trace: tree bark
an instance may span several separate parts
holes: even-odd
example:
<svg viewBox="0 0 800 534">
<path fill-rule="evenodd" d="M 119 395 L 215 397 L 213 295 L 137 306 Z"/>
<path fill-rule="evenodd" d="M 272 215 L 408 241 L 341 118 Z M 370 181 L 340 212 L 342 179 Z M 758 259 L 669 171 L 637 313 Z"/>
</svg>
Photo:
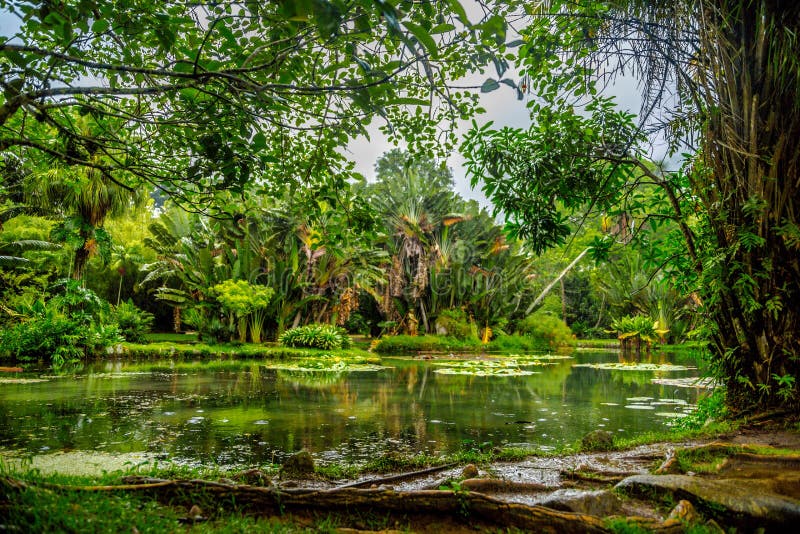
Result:
<svg viewBox="0 0 800 534">
<path fill-rule="evenodd" d="M 712 254 L 706 255 L 703 283 L 710 318 L 715 325 L 712 346 L 716 362 L 726 381 L 729 404 L 738 409 L 766 409 L 780 405 L 797 406 L 800 402 L 796 378 L 800 377 L 800 264 L 800 150 L 800 96 L 798 80 L 800 69 L 791 59 L 797 56 L 796 36 L 800 30 L 800 9 L 797 4 L 770 0 L 726 2 L 713 0 L 704 2 L 703 23 L 700 28 L 703 67 L 700 73 L 706 99 L 704 143 L 701 152 L 705 169 L 696 170 L 694 189 L 708 213 L 713 243 Z"/>
</svg>

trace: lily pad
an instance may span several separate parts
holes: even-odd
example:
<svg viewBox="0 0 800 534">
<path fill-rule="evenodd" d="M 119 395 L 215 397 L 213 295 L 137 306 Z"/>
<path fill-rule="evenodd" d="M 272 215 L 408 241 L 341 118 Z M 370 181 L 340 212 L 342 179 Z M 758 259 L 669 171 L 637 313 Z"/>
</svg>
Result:
<svg viewBox="0 0 800 534">
<path fill-rule="evenodd" d="M 463 375 L 486 376 L 517 376 L 534 374 L 533 372 L 520 369 L 520 364 L 514 360 L 469 360 L 463 361 L 440 362 L 435 364 L 444 368 L 435 370 L 435 372 L 440 374 Z M 531 364 L 521 364 L 528 367 Z"/>
<path fill-rule="evenodd" d="M 531 375 L 535 373 L 517 368 L 512 368 L 504 369 L 498 368 L 476 369 L 452 368 L 444 368 L 433 371 L 438 374 L 459 375 L 486 376 L 518 376 Z"/>
<path fill-rule="evenodd" d="M 553 360 L 560 360 L 573 359 L 572 356 L 565 355 L 543 354 L 510 354 L 508 358 L 518 361 L 525 361 L 532 360 L 537 361 L 544 360 L 542 361 Z"/>
<path fill-rule="evenodd" d="M 688 377 L 684 378 L 655 378 L 650 381 L 655 384 L 673 387 L 684 388 L 711 389 L 718 387 L 720 383 L 709 377 Z"/>
<path fill-rule="evenodd" d="M 49 379 L 35 378 L 0 378 L 0 384 L 29 384 L 34 383 L 49 382 Z"/>
<path fill-rule="evenodd" d="M 581 364 L 574 364 L 573 367 L 587 367 L 595 369 L 626 371 L 652 371 L 669 372 L 694 370 L 696 367 L 668 364 L 638 363 L 585 363 Z"/>
</svg>

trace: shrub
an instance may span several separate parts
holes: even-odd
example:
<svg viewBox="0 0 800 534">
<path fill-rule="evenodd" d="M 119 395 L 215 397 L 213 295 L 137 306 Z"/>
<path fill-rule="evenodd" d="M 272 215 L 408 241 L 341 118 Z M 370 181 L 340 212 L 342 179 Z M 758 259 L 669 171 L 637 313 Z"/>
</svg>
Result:
<svg viewBox="0 0 800 534">
<path fill-rule="evenodd" d="M 123 341 L 116 325 L 98 325 L 84 320 L 85 316 L 68 317 L 38 302 L 32 308 L 33 313 L 23 320 L 0 332 L 0 356 L 11 357 L 21 361 L 50 360 L 55 368 L 95 353 L 113 344 Z"/>
<path fill-rule="evenodd" d="M 134 305 L 130 299 L 127 301 L 123 301 L 114 308 L 114 318 L 119 328 L 120 333 L 124 337 L 126 341 L 134 343 L 146 343 L 146 336 L 151 330 L 154 318 L 153 314 L 140 309 Z"/>
<path fill-rule="evenodd" d="M 454 309 L 450 310 L 445 310 L 439 313 L 435 323 L 437 333 L 443 335 L 449 336 L 461 340 L 465 340 L 473 338 L 477 339 L 477 328 L 475 324 L 471 322 L 464 311 L 459 309 Z"/>
<path fill-rule="evenodd" d="M 477 349 L 481 346 L 477 337 L 466 340 L 459 340 L 453 337 L 429 335 L 421 336 L 398 335 L 396 336 L 385 336 L 381 338 L 375 346 L 373 350 L 378 353 L 383 354 L 411 354 L 423 351 L 472 351 Z"/>
<path fill-rule="evenodd" d="M 335 326 L 327 324 L 312 324 L 285 331 L 279 338 L 280 344 L 289 347 L 295 347 L 316 348 L 325 350 L 342 349 L 350 348 L 350 339 L 345 330 Z"/>
<path fill-rule="evenodd" d="M 517 326 L 519 333 L 542 341 L 547 346 L 552 349 L 574 346 L 576 343 L 573 333 L 563 320 L 555 316 L 545 312 L 538 311 L 528 316 L 519 322 Z"/>
</svg>

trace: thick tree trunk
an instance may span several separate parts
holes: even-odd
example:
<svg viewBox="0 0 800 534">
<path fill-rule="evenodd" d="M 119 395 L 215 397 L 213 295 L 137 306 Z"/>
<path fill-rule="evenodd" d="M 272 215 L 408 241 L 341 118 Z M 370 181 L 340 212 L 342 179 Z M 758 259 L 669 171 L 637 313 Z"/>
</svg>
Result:
<svg viewBox="0 0 800 534">
<path fill-rule="evenodd" d="M 797 405 L 799 400 L 797 378 L 800 373 L 800 237 L 800 103 L 797 35 L 800 31 L 800 7 L 793 2 L 774 0 L 749 1 L 706 1 L 701 29 L 702 67 L 700 74 L 706 97 L 705 137 L 702 151 L 705 169 L 696 169 L 693 186 L 709 215 L 714 253 L 705 257 L 705 303 L 715 327 L 712 348 L 715 360 L 727 381 L 729 401 L 734 407 L 762 409 L 781 404 Z"/>
</svg>

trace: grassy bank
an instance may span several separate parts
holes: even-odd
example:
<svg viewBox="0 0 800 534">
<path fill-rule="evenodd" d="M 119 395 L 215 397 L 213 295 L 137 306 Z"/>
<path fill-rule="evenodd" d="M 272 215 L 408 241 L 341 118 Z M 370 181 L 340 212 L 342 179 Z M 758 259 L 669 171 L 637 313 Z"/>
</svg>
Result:
<svg viewBox="0 0 800 534">
<path fill-rule="evenodd" d="M 189 344 L 167 341 L 144 344 L 121 343 L 115 354 L 133 359 L 158 359 L 163 358 L 186 359 L 194 359 L 198 358 L 207 359 L 258 359 L 281 360 L 311 358 L 327 358 L 333 355 L 356 360 L 375 360 L 375 356 L 364 350 L 356 348 L 335 350 L 325 350 L 305 348 L 293 348 L 273 345 L 255 344 L 215 344 L 211 345 L 202 343 Z"/>
<path fill-rule="evenodd" d="M 464 354 L 500 353 L 519 352 L 543 352 L 555 350 L 571 350 L 572 345 L 565 345 L 554 347 L 550 346 L 546 340 L 524 335 L 507 335 L 499 336 L 486 344 L 481 343 L 477 338 L 458 339 L 450 336 L 428 335 L 419 336 L 397 335 L 395 336 L 384 336 L 376 342 L 373 349 L 376 353 L 388 355 L 406 355 L 422 353 L 446 353 L 450 352 Z"/>
</svg>

